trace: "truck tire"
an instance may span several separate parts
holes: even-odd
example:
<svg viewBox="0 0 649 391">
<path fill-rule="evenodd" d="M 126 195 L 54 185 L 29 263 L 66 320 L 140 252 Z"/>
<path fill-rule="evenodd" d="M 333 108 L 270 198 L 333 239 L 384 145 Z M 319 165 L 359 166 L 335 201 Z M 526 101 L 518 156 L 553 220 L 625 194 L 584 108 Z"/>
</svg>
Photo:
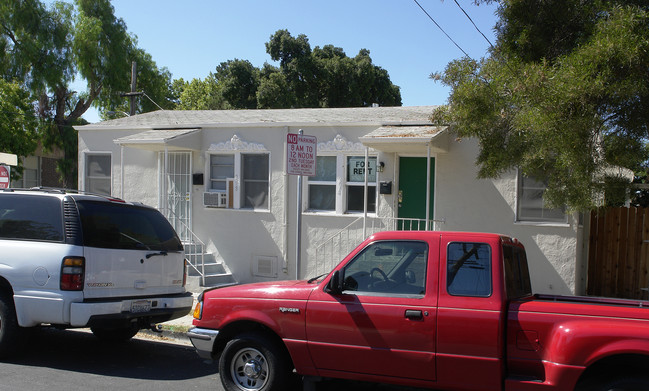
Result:
<svg viewBox="0 0 649 391">
<path fill-rule="evenodd" d="M 606 391 L 644 391 L 649 390 L 649 377 L 645 376 L 625 376 L 610 381 L 606 383 L 597 390 Z"/>
<path fill-rule="evenodd" d="M 111 342 L 124 342 L 129 340 L 138 333 L 139 329 L 138 325 L 130 325 L 130 326 L 118 328 L 91 327 L 92 333 L 98 338 L 104 341 Z"/>
<path fill-rule="evenodd" d="M 290 359 L 285 355 L 281 346 L 263 335 L 252 333 L 244 333 L 229 341 L 225 347 L 219 361 L 219 373 L 224 389 L 228 391 L 276 391 L 288 389 L 290 369 Z"/>
<path fill-rule="evenodd" d="M 0 293 L 0 359 L 8 357 L 15 352 L 19 344 L 22 333 L 17 321 L 13 299 L 10 294 Z"/>
<path fill-rule="evenodd" d="M 642 391 L 649 390 L 649 376 L 643 375 L 622 375 L 613 377 L 609 376 L 605 377 L 593 377 L 585 381 L 578 386 L 576 390 L 579 391 Z"/>
</svg>

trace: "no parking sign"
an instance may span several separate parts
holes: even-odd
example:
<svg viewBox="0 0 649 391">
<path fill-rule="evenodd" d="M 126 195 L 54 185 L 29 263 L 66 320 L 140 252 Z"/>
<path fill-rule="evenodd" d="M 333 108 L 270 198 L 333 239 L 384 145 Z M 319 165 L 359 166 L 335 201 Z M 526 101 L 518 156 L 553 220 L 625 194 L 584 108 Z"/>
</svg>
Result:
<svg viewBox="0 0 649 391">
<path fill-rule="evenodd" d="M 1 165 L 0 166 L 0 189 L 5 189 L 9 188 L 10 182 L 10 172 L 8 167 Z"/>
</svg>

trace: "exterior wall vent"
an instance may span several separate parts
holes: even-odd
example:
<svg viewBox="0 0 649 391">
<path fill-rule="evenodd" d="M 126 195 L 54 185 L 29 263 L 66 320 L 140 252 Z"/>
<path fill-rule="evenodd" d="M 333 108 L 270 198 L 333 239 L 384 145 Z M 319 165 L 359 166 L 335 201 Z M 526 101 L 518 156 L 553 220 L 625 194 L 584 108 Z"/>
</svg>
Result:
<svg viewBox="0 0 649 391">
<path fill-rule="evenodd" d="M 277 264 L 278 264 L 276 256 L 253 256 L 253 260 L 252 271 L 253 275 L 263 277 L 276 278 L 278 273 L 277 272 Z"/>
</svg>

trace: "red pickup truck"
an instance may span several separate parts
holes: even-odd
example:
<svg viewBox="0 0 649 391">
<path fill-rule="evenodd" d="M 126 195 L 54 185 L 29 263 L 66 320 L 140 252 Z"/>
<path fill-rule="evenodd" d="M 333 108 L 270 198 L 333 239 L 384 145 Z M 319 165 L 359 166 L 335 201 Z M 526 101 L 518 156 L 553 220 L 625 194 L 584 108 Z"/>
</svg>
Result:
<svg viewBox="0 0 649 391">
<path fill-rule="evenodd" d="M 532 295 L 525 249 L 517 240 L 498 234 L 456 232 L 412 232 L 398 231 L 373 234 L 355 249 L 327 276 L 309 280 L 259 283 L 207 290 L 200 295 L 188 335 L 201 357 L 218 360 L 220 377 L 226 390 L 284 390 L 293 370 L 306 378 L 338 378 L 449 390 L 485 391 L 510 390 L 647 391 L 649 384 L 649 302 L 582 297 Z"/>
</svg>

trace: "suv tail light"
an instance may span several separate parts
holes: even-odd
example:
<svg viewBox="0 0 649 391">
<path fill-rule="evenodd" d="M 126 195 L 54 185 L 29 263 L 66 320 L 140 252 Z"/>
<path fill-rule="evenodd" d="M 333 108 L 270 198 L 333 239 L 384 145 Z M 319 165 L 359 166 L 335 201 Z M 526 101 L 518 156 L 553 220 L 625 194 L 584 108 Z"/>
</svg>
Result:
<svg viewBox="0 0 649 391">
<path fill-rule="evenodd" d="M 64 291 L 78 291 L 83 290 L 85 270 L 85 259 L 82 257 L 67 257 L 63 259 L 61 270 L 60 289 Z"/>
</svg>

